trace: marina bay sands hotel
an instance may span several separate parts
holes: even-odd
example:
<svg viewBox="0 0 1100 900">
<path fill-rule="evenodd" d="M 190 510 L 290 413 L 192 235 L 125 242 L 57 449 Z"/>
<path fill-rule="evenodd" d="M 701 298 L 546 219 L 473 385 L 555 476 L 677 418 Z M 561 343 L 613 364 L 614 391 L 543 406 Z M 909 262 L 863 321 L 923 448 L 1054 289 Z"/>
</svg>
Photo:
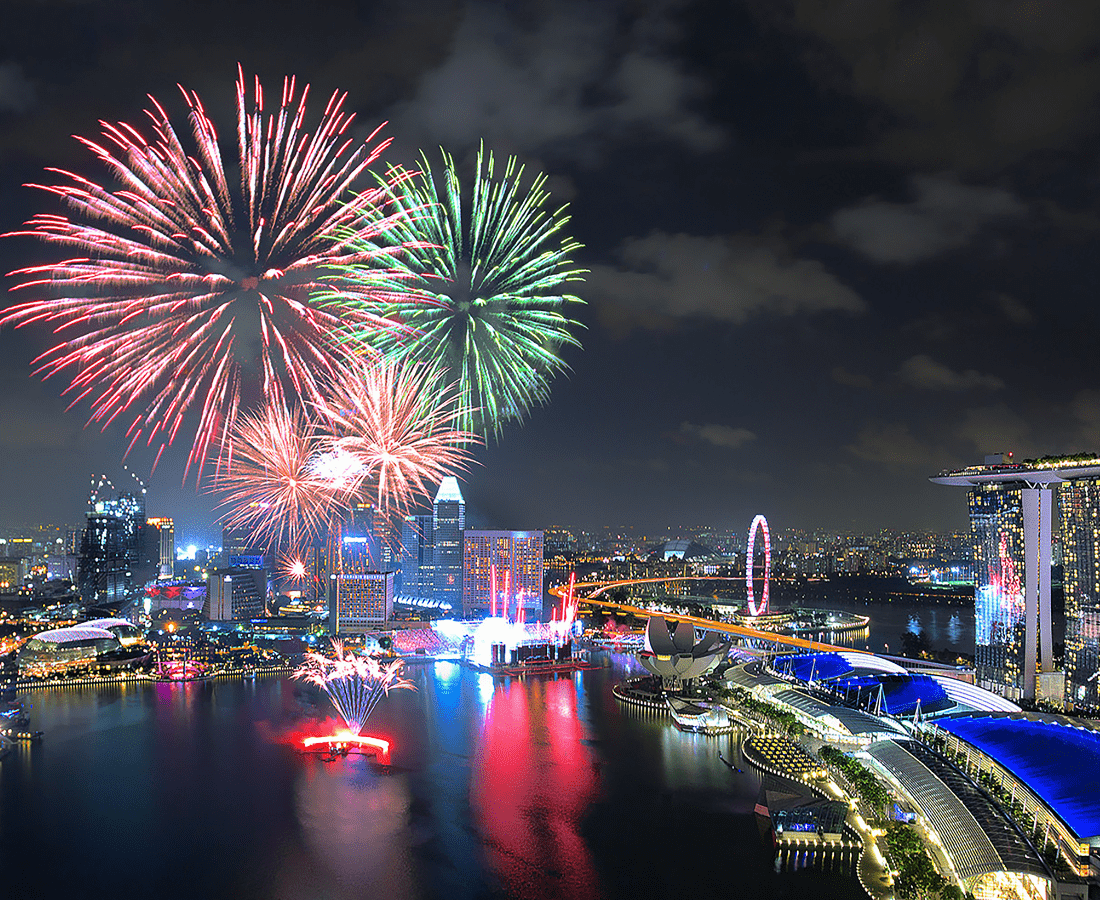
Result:
<svg viewBox="0 0 1100 900">
<path fill-rule="evenodd" d="M 1014 700 L 1048 700 L 1058 705 L 1100 709 L 1100 455 L 1090 454 L 1014 462 L 1009 453 L 986 457 L 985 465 L 944 472 L 930 479 L 933 483 L 966 487 L 974 548 L 976 679 L 979 685 Z M 1051 565 L 1055 491 L 1060 519 L 1057 532 L 1062 555 L 1065 604 L 1065 671 L 1055 671 L 1051 627 Z"/>
</svg>

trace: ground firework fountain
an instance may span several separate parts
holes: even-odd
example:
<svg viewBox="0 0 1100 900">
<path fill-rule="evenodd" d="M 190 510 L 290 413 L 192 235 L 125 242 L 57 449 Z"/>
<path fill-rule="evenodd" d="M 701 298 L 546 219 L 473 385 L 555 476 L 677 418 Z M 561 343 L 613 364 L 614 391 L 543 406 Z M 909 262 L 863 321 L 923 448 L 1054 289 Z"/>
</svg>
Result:
<svg viewBox="0 0 1100 900">
<path fill-rule="evenodd" d="M 346 649 L 341 640 L 333 639 L 333 659 L 319 653 L 307 653 L 303 664 L 292 676 L 315 685 L 325 692 L 344 721 L 346 727 L 331 735 L 305 738 L 303 748 L 346 754 L 351 747 L 362 751 L 379 752 L 383 759 L 388 757 L 389 743 L 381 739 L 363 736 L 362 729 L 377 703 L 393 689 L 415 689 L 414 685 L 400 675 L 402 664 L 399 659 L 385 665 L 372 657 L 356 654 Z"/>
</svg>

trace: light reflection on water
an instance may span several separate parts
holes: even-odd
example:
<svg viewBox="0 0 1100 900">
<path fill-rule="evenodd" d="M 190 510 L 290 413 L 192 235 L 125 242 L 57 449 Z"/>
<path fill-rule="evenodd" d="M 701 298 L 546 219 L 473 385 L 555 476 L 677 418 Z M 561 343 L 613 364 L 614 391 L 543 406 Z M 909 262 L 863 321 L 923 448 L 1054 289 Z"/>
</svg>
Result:
<svg viewBox="0 0 1100 900">
<path fill-rule="evenodd" d="M 330 713 L 325 701 L 286 680 L 55 690 L 32 696 L 34 724 L 47 735 L 41 745 L 20 748 L 0 765 L 0 871 L 6 872 L 4 896 L 54 898 L 88 896 L 276 900 L 360 898 L 366 894 L 400 898 L 629 898 L 682 893 L 684 871 L 692 871 L 692 897 L 859 896 L 853 881 L 817 873 L 775 873 L 771 849 L 761 841 L 752 811 L 761 785 L 752 772 L 733 773 L 718 760 L 718 753 L 740 766 L 735 736 L 683 735 L 662 718 L 621 707 L 611 696 L 612 683 L 642 670 L 630 655 L 616 655 L 610 668 L 554 677 L 500 680 L 447 663 L 409 665 L 418 692 L 396 692 L 380 704 L 366 731 L 394 740 L 393 768 L 381 771 L 359 756 L 327 764 L 276 739 Z"/>
</svg>

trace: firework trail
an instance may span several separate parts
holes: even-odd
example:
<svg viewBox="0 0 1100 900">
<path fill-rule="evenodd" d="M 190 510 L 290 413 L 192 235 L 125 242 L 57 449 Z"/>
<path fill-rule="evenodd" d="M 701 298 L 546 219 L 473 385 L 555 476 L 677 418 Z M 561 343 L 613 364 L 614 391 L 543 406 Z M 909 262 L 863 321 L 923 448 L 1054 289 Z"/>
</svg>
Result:
<svg viewBox="0 0 1100 900">
<path fill-rule="evenodd" d="M 188 109 L 192 146 L 188 149 L 164 108 L 151 96 L 145 132 L 128 124 L 101 121 L 102 139 L 76 138 L 100 160 L 118 186 L 114 191 L 69 171 L 50 169 L 60 183 L 34 186 L 65 201 L 70 215 L 38 214 L 14 235 L 31 235 L 58 249 L 61 259 L 17 270 L 18 288 L 36 297 L 11 308 L 0 324 L 49 324 L 61 341 L 36 359 L 36 372 L 47 377 L 68 371 L 72 380 L 64 393 L 91 404 L 91 420 L 105 428 L 120 416 L 127 422 L 131 448 L 141 439 L 161 452 L 177 437 L 188 411 L 198 411 L 198 427 L 186 466 L 201 472 L 211 450 L 223 454 L 240 406 L 254 394 L 278 401 L 295 395 L 315 401 L 324 382 L 338 377 L 352 344 L 333 341 L 334 330 L 350 325 L 359 340 L 372 342 L 377 330 L 402 329 L 376 310 L 399 299 L 386 293 L 399 290 L 402 274 L 393 271 L 362 290 L 361 302 L 335 314 L 310 302 L 311 293 L 331 287 L 332 265 L 373 266 L 385 273 L 403 238 L 382 239 L 396 221 L 382 209 L 394 184 L 352 193 L 389 142 L 375 143 L 377 131 L 361 143 L 349 135 L 354 116 L 343 108 L 346 94 L 333 92 L 315 129 L 304 128 L 308 90 L 289 77 L 265 115 L 263 90 L 257 78 L 249 95 L 243 70 L 237 67 L 237 160 L 225 161 L 215 128 L 197 94 L 180 87 Z"/>
<path fill-rule="evenodd" d="M 355 491 L 374 490 L 377 511 L 385 520 L 405 515 L 446 476 L 467 468 L 471 458 L 466 447 L 477 440 L 476 435 L 455 428 L 457 413 L 453 392 L 445 387 L 440 371 L 424 365 L 383 359 L 359 363 L 352 374 L 334 385 L 321 413 L 335 453 L 344 455 L 346 471 L 354 473 Z"/>
<path fill-rule="evenodd" d="M 346 650 L 340 639 L 332 639 L 334 660 L 315 652 L 306 653 L 303 665 L 294 673 L 293 677 L 315 685 L 326 693 L 351 732 L 356 735 L 361 734 L 364 724 L 378 702 L 392 690 L 401 689 L 415 690 L 413 683 L 399 676 L 403 664 L 399 659 L 385 665 L 372 657 L 359 655 Z"/>
<path fill-rule="evenodd" d="M 381 268 L 372 261 L 342 264 L 345 282 L 316 296 L 328 308 L 392 317 L 408 325 L 413 334 L 394 332 L 365 336 L 387 355 L 446 366 L 447 377 L 458 385 L 459 429 L 499 438 L 505 421 L 522 420 L 531 406 L 547 401 L 549 380 L 567 367 L 558 354 L 563 345 L 580 345 L 571 331 L 579 325 L 568 316 L 568 307 L 583 302 L 565 290 L 584 275 L 569 257 L 581 246 L 562 233 L 569 220 L 565 207 L 549 210 L 545 176 L 539 173 L 525 190 L 522 184 L 524 169 L 510 156 L 499 173 L 492 154 L 480 150 L 471 196 L 464 202 L 453 157 L 442 151 L 442 171 L 437 174 L 426 155 L 421 154 L 422 172 L 409 178 L 395 172 L 390 191 L 394 205 L 405 213 L 386 234 L 386 240 L 400 240 L 405 250 Z M 385 246 L 385 242 L 371 237 L 351 241 L 371 261 Z M 353 322 L 348 333 L 355 339 L 362 331 Z M 390 299 L 379 306 L 380 294 Z"/>
</svg>

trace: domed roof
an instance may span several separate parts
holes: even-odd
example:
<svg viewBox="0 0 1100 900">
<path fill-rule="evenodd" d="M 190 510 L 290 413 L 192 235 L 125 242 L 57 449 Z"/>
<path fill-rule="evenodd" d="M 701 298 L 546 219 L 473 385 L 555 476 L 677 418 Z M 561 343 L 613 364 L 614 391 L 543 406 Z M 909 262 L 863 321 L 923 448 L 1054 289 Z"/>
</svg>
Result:
<svg viewBox="0 0 1100 900">
<path fill-rule="evenodd" d="M 117 640 L 116 636 L 106 629 L 95 627 L 89 627 L 84 625 L 70 627 L 42 632 L 33 636 L 32 640 L 37 640 L 53 644 L 59 644 L 77 641 L 102 639 Z"/>
</svg>

